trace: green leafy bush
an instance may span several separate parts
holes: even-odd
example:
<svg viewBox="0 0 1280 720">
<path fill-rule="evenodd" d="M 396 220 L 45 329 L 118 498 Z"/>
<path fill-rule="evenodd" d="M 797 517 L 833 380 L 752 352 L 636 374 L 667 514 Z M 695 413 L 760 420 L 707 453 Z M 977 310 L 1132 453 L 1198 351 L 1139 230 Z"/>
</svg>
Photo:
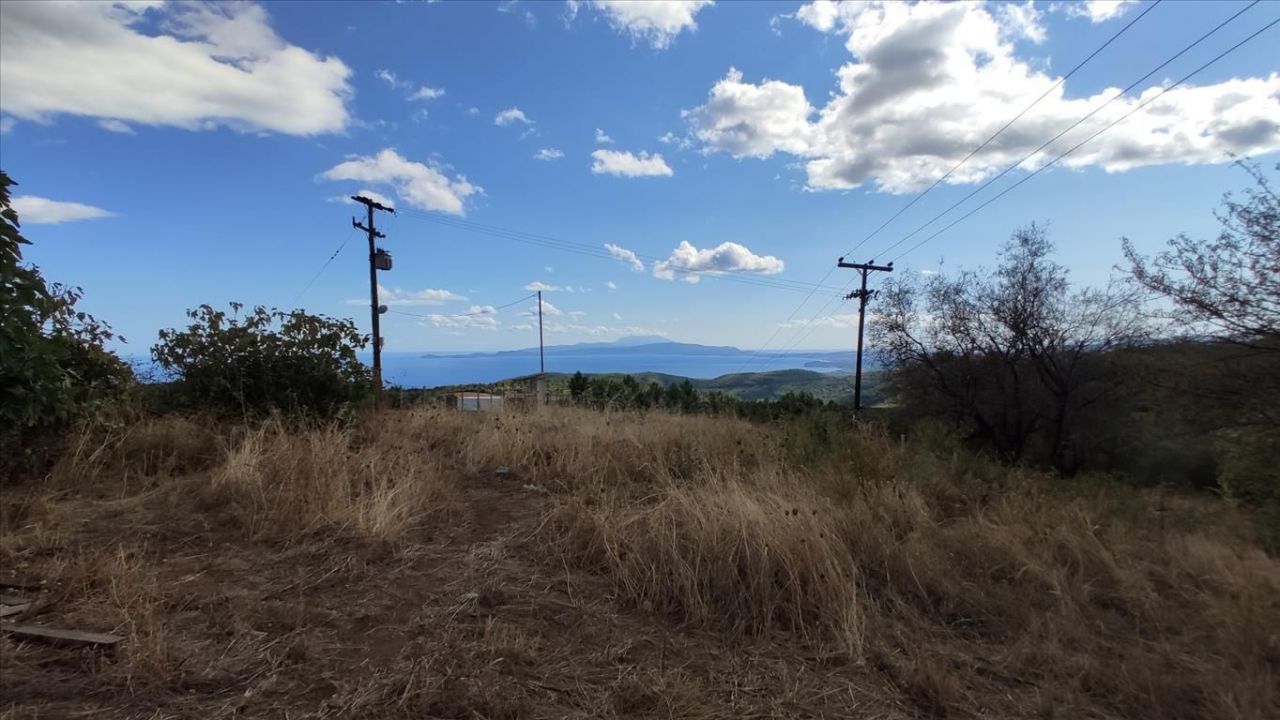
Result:
<svg viewBox="0 0 1280 720">
<path fill-rule="evenodd" d="M 184 330 L 168 329 L 159 332 L 159 343 L 152 348 L 152 357 L 175 381 L 170 390 L 170 402 L 179 408 L 227 414 L 260 416 L 275 411 L 293 415 L 331 416 L 368 395 L 372 375 L 357 357 L 357 351 L 367 345 L 369 337 L 358 332 L 353 322 L 297 311 L 287 312 L 258 306 L 240 316 L 243 305 L 231 302 L 231 315 L 205 304 L 186 313 L 194 322 Z"/>
<path fill-rule="evenodd" d="M 1271 553 L 1280 553 L 1280 434 L 1273 430 L 1257 429 L 1237 429 L 1220 433 L 1218 440 L 1220 450 L 1219 473 L 1219 485 L 1226 496 L 1245 505 L 1256 507 L 1261 541 Z"/>
<path fill-rule="evenodd" d="M 51 458 L 52 452 L 70 423 L 119 395 L 132 379 L 131 368 L 103 346 L 115 336 L 109 326 L 77 308 L 82 295 L 81 289 L 47 282 L 37 267 L 23 263 L 22 246 L 31 244 L 20 232 L 19 217 L 10 204 L 10 187 L 16 183 L 0 170 L 0 457 L 0 475 L 10 477 L 38 470 Z"/>
</svg>

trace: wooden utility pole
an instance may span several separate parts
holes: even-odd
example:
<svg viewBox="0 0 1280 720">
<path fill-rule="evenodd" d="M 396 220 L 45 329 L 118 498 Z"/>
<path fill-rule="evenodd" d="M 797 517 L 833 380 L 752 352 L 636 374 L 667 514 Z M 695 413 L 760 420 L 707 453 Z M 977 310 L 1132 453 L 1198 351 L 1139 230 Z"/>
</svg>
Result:
<svg viewBox="0 0 1280 720">
<path fill-rule="evenodd" d="M 379 268 L 379 253 L 385 257 L 385 269 L 390 270 L 390 256 L 376 247 L 376 240 L 386 236 L 375 228 L 374 209 L 394 213 L 394 209 L 383 205 L 369 198 L 361 196 L 352 196 L 353 200 L 367 207 L 367 225 L 362 225 L 353 217 L 352 222 L 353 227 L 365 231 L 368 236 L 371 303 L 371 322 L 373 346 L 373 374 L 375 394 L 375 408 L 381 408 L 382 386 L 383 388 L 381 357 L 382 341 L 380 333 L 380 315 L 382 311 L 378 301 L 378 293 L 377 272 Z"/>
<path fill-rule="evenodd" d="M 892 272 L 893 268 L 893 263 L 883 266 L 876 265 L 874 260 L 865 264 L 847 263 L 842 256 L 838 261 L 838 267 L 855 269 L 860 273 L 861 277 L 860 289 L 847 294 L 846 299 L 859 298 L 859 312 L 855 372 L 854 407 L 855 415 L 860 415 L 861 409 L 861 388 L 863 344 L 865 309 L 868 301 L 875 291 L 867 289 L 868 274 L 873 271 Z"/>
</svg>

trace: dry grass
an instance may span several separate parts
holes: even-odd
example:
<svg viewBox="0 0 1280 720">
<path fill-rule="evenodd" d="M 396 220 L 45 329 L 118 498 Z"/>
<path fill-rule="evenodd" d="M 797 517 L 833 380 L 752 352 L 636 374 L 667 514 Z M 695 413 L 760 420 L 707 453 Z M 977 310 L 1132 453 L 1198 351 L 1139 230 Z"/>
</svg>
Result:
<svg viewBox="0 0 1280 720">
<path fill-rule="evenodd" d="M 572 411 L 495 415 L 423 410 L 387 413 L 350 426 L 291 428 L 277 422 L 223 434 L 189 420 L 164 419 L 85 437 L 44 486 L 3 490 L 0 560 L 8 569 L 51 581 L 40 612 L 128 635 L 125 657 L 67 664 L 90 699 L 120 693 L 184 713 L 360 717 L 834 716 L 857 711 L 868 716 L 1267 718 L 1280 714 L 1280 567 L 1243 537 L 1235 510 L 1205 498 L 1171 497 L 1089 483 L 1071 484 L 989 463 L 944 444 L 902 445 L 870 429 L 840 431 L 839 443 L 807 426 L 768 428 L 727 419 Z M 0 661 L 17 670 L 19 692 L 0 691 L 0 705 L 70 711 L 38 690 L 51 665 L 32 648 L 0 642 Z M 128 717 L 130 704 L 101 701 L 94 707 Z"/>
<path fill-rule="evenodd" d="M 231 450 L 212 476 L 212 495 L 235 505 L 251 536 L 286 538 L 309 534 L 323 528 L 388 540 L 395 539 L 426 516 L 446 508 L 452 494 L 452 480 L 430 454 L 390 437 L 380 442 L 360 442 L 350 430 L 335 425 L 316 429 L 292 430 L 276 421 L 250 433 Z"/>
</svg>

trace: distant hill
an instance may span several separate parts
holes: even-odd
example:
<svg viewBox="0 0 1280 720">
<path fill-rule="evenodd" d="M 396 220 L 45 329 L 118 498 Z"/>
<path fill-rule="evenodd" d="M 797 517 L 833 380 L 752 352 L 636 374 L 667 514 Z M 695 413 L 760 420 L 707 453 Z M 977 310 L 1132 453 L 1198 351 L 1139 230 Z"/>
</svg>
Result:
<svg viewBox="0 0 1280 720">
<path fill-rule="evenodd" d="M 551 345 L 544 348 L 544 356 L 570 360 L 576 356 L 590 356 L 594 358 L 613 356 L 679 356 L 752 357 L 758 355 L 757 351 L 744 350 L 733 346 L 719 346 L 677 342 L 661 336 L 648 335 L 626 337 L 608 342 L 587 342 L 564 345 Z M 788 351 L 785 355 L 805 358 L 805 367 L 833 370 L 853 370 L 853 355 L 851 350 L 814 350 L 810 351 Z M 499 358 L 536 357 L 540 351 L 536 346 L 508 351 L 421 354 L 420 358 Z M 869 352 L 864 357 L 864 368 L 874 368 L 880 365 L 875 353 Z M 764 355 L 769 356 L 779 354 L 767 350 Z"/>
</svg>

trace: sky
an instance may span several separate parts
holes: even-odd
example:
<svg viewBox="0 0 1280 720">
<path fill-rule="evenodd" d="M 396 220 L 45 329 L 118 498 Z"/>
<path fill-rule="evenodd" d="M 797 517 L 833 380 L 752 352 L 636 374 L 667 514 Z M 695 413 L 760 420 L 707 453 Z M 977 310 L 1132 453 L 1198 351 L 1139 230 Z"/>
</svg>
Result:
<svg viewBox="0 0 1280 720">
<path fill-rule="evenodd" d="M 1102 285 L 1122 262 L 1121 237 L 1152 253 L 1178 232 L 1209 239 L 1221 194 L 1249 184 L 1231 157 L 1252 157 L 1273 173 L 1280 145 L 1280 25 L 1272 27 L 1179 85 L 1179 80 L 1280 16 L 1271 2 L 798 3 L 669 2 L 638 2 L 0 3 L 0 165 L 19 185 L 12 189 L 31 260 L 52 280 L 83 287 L 83 306 L 129 338 L 124 352 L 145 355 L 160 328 L 185 326 L 187 308 L 233 301 L 321 313 L 369 325 L 368 241 L 350 222 L 365 209 L 347 198 L 358 193 L 397 208 L 375 218 L 395 267 L 379 275 L 387 351 L 510 349 L 538 344 L 533 290 L 542 288 L 548 345 L 655 333 L 680 341 L 766 349 L 851 347 L 856 336 L 854 306 L 837 298 L 854 279 L 835 259 L 894 261 L 900 275 L 993 266 L 1002 243 L 1021 225 L 1044 223 L 1075 283 Z M 1240 15 L 1169 63 L 1160 65 L 1236 12 Z M 1027 181 L 952 226 L 952 222 L 1022 179 Z"/>
</svg>

